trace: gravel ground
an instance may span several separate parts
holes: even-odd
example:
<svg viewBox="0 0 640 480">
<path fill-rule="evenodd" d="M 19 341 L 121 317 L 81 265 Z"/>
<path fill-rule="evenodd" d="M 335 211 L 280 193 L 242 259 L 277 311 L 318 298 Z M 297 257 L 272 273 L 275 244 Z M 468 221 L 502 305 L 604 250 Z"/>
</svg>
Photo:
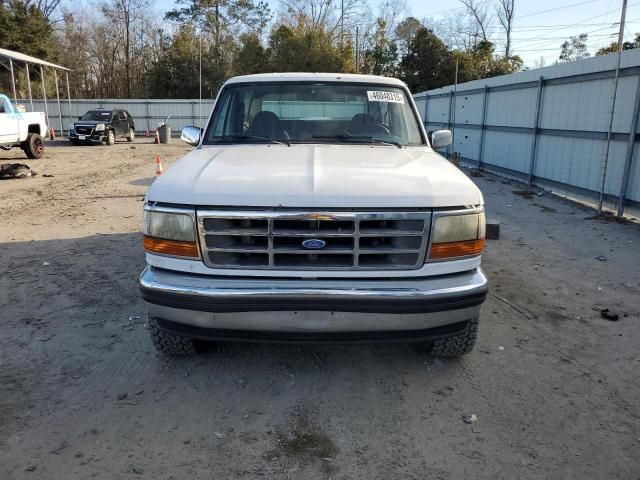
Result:
<svg viewBox="0 0 640 480">
<path fill-rule="evenodd" d="M 189 149 L 183 145 L 155 146 L 142 139 L 133 145 L 78 147 L 49 143 L 45 159 L 26 162 L 20 151 L 0 152 L 0 160 L 28 163 L 40 174 L 30 179 L 0 181 L 0 327 L 0 479 L 181 479 L 192 478 L 355 479 L 637 479 L 640 471 L 640 226 L 598 219 L 592 211 L 553 196 L 528 194 L 521 185 L 487 175 L 472 177 L 485 193 L 489 218 L 501 222 L 501 240 L 489 242 L 483 263 L 491 282 L 491 294 L 484 307 L 477 350 L 459 361 L 442 361 L 414 352 L 405 345 L 299 346 L 221 343 L 197 358 L 173 359 L 157 355 L 150 345 L 136 279 L 144 264 L 139 231 L 143 195 L 154 174 L 156 153 L 168 164 Z M 618 322 L 606 321 L 595 308 L 607 307 L 621 314 Z M 478 420 L 467 425 L 460 417 L 475 414 Z"/>
</svg>

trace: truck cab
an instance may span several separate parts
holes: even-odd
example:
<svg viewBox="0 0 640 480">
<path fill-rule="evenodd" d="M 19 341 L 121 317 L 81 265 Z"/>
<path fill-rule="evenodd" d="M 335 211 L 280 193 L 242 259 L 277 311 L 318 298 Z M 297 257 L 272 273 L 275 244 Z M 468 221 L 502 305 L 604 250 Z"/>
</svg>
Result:
<svg viewBox="0 0 640 480">
<path fill-rule="evenodd" d="M 6 95 L 0 94 L 0 148 L 4 150 L 8 150 L 15 147 L 20 147 L 28 157 L 34 159 L 41 158 L 44 152 L 44 145 L 43 136 L 47 130 L 46 118 L 44 112 L 22 112 L 17 109 Z"/>
<path fill-rule="evenodd" d="M 452 142 L 449 131 L 435 131 L 428 139 L 407 86 L 399 80 L 365 75 L 293 73 L 253 75 L 229 79 L 221 89 L 206 128 L 186 127 L 181 137 L 196 147 L 154 182 L 148 191 L 144 211 L 144 243 L 147 265 L 140 278 L 140 288 L 148 309 L 151 337 L 156 349 L 169 354 L 194 354 L 205 340 L 312 341 L 399 341 L 417 344 L 433 355 L 454 357 L 470 352 L 477 336 L 480 308 L 487 294 L 487 280 L 480 266 L 484 240 L 485 220 L 482 193 L 464 174 L 434 150 Z"/>
</svg>

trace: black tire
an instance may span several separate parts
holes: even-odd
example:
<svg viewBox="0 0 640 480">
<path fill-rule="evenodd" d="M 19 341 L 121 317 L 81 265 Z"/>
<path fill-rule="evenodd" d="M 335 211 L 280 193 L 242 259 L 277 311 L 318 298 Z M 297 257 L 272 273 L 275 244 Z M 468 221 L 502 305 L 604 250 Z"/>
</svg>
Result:
<svg viewBox="0 0 640 480">
<path fill-rule="evenodd" d="M 44 153 L 44 143 L 43 139 L 39 134 L 33 133 L 29 133 L 26 140 L 21 146 L 28 158 L 33 159 L 38 159 L 42 157 Z"/>
<path fill-rule="evenodd" d="M 106 144 L 110 146 L 114 144 L 115 142 L 115 134 L 113 130 L 109 130 L 107 133 L 107 135 Z"/>
<path fill-rule="evenodd" d="M 149 322 L 149 329 L 150 335 L 154 348 L 163 354 L 175 356 L 191 356 L 197 354 L 196 343 L 193 339 L 169 333 L 164 331 L 157 327 L 155 321 L 151 320 Z"/>
<path fill-rule="evenodd" d="M 426 346 L 425 351 L 430 355 L 436 357 L 457 358 L 472 351 L 476 342 L 478 332 L 479 318 L 476 318 L 469 321 L 466 329 L 464 333 L 459 334 L 437 340 Z"/>
<path fill-rule="evenodd" d="M 133 128 L 131 128 L 130 127 L 129 132 L 126 138 L 128 142 L 133 142 L 135 137 L 135 132 Z"/>
</svg>

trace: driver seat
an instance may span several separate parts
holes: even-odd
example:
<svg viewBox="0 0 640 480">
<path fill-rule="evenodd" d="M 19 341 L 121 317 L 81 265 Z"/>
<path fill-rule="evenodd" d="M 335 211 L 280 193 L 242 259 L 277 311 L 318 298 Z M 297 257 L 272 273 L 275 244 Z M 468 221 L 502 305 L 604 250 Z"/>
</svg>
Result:
<svg viewBox="0 0 640 480">
<path fill-rule="evenodd" d="M 349 133 L 356 135 L 372 135 L 376 133 L 380 133 L 380 128 L 377 124 L 375 117 L 373 115 L 365 113 L 358 113 L 352 117 L 349 123 L 348 128 Z"/>
<path fill-rule="evenodd" d="M 255 115 L 247 132 L 247 134 L 278 139 L 282 139 L 286 138 L 285 132 L 281 125 L 279 117 L 271 111 L 260 111 Z"/>
</svg>

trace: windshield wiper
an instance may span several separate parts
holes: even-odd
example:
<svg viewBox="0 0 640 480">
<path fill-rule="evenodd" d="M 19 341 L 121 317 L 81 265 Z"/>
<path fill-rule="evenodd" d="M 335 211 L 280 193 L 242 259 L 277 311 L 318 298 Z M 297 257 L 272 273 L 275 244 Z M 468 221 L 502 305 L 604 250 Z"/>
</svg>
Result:
<svg viewBox="0 0 640 480">
<path fill-rule="evenodd" d="M 263 140 L 268 141 L 275 144 L 284 144 L 290 147 L 291 143 L 290 140 L 281 141 L 277 140 L 270 136 L 251 135 L 244 134 L 240 135 L 224 135 L 219 138 L 224 139 L 232 139 L 237 140 L 250 139 Z"/>
<path fill-rule="evenodd" d="M 358 141 L 362 140 L 380 144 L 391 145 L 395 146 L 400 149 L 404 146 L 399 142 L 391 140 L 385 140 L 377 138 L 373 136 L 367 135 L 354 135 L 347 133 L 342 134 L 330 135 L 313 135 L 312 138 L 325 139 L 335 139 L 348 141 L 349 140 L 353 140 Z"/>
</svg>

